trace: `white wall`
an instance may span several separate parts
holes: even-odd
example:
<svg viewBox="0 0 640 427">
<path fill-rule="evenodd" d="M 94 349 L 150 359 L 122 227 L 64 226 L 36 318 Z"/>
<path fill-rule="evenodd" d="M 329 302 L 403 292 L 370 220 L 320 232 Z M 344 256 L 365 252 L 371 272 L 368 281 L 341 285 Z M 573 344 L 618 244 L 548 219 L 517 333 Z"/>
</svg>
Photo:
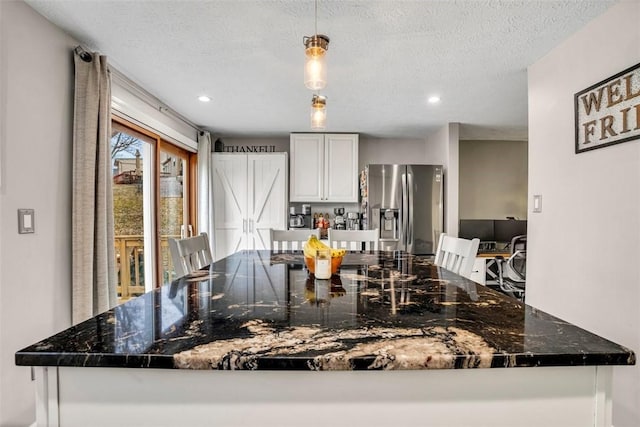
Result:
<svg viewBox="0 0 640 427">
<path fill-rule="evenodd" d="M 6 112 L 6 92 L 7 88 L 6 73 L 6 43 L 4 14 L 4 8 L 0 2 L 0 224 L 1 226 L 3 217 L 2 208 L 3 192 L 2 187 L 4 176 L 3 160 L 5 156 L 5 147 L 6 134 L 5 130 Z M 3 306 L 2 301 L 6 301 L 3 296 L 2 263 L 2 246 L 0 243 L 0 385 L 3 381 L 4 364 L 2 356 L 3 352 L 3 333 Z M 0 386 L 0 425 L 2 425 L 2 405 L 4 392 L 2 386 Z M 4 241 L 3 232 L 3 227 L 0 227 L 0 242 Z"/>
<path fill-rule="evenodd" d="M 364 135 L 360 135 L 359 142 L 359 169 L 362 170 L 368 164 L 433 164 L 430 158 L 426 156 L 425 149 L 426 141 L 422 139 L 390 138 L 376 138 Z"/>
<path fill-rule="evenodd" d="M 33 384 L 30 380 L 30 368 L 14 366 L 14 352 L 70 325 L 70 245 L 72 112 L 73 108 L 73 67 L 71 49 L 77 44 L 22 2 L 0 1 L 1 57 L 0 68 L 2 100 L 0 166 L 2 177 L 0 193 L 0 290 L 0 426 L 28 426 L 35 417 Z M 17 234 L 17 208 L 35 208 L 35 234 Z"/>
<path fill-rule="evenodd" d="M 640 139 L 579 154 L 574 154 L 574 117 L 573 94 L 640 62 L 640 1 L 621 1 L 529 68 L 529 202 L 534 194 L 542 194 L 543 213 L 532 213 L 529 209 L 527 303 L 633 349 L 637 353 L 640 349 L 640 269 L 637 264 L 640 257 Z M 640 426 L 640 366 L 614 368 L 614 426 L 619 427 Z"/>
<path fill-rule="evenodd" d="M 361 134 L 359 136 L 359 170 L 362 170 L 368 164 L 402 164 L 406 163 L 429 164 L 433 164 L 437 163 L 433 156 L 425 151 L 425 147 L 427 143 L 425 139 L 389 138 L 376 138 Z M 222 142 L 227 146 L 274 145 L 276 151 L 289 152 L 289 138 L 265 137 L 221 137 Z M 438 153 L 436 158 L 440 159 L 440 154 Z"/>
<path fill-rule="evenodd" d="M 425 155 L 431 159 L 433 159 L 432 164 L 441 164 L 446 168 L 449 158 L 450 126 L 449 124 L 445 124 L 435 133 L 427 137 L 427 142 L 425 148 Z"/>
<path fill-rule="evenodd" d="M 504 219 L 508 216 L 514 216 L 520 219 L 527 219 L 527 203 L 528 161 L 526 141 L 501 141 L 484 140 L 480 141 L 460 141 L 459 158 L 460 178 L 459 193 L 459 216 L 463 219 Z"/>
<path fill-rule="evenodd" d="M 448 123 L 435 133 L 427 138 L 426 151 L 426 156 L 430 159 L 434 159 L 430 163 L 443 165 L 444 169 L 444 231 L 449 234 L 457 236 L 459 227 L 459 123 Z"/>
</svg>

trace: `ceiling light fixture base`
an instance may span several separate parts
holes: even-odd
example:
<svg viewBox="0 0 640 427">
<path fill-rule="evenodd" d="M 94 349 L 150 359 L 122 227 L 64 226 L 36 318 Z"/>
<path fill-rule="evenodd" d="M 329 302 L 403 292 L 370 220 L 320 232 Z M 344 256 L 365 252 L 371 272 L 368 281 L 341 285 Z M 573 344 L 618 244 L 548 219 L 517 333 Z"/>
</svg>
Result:
<svg viewBox="0 0 640 427">
<path fill-rule="evenodd" d="M 321 34 L 317 34 L 312 36 L 306 36 L 302 39 L 305 46 L 305 50 L 307 55 L 318 56 L 323 55 L 328 49 L 329 44 L 330 40 L 328 36 Z"/>
</svg>

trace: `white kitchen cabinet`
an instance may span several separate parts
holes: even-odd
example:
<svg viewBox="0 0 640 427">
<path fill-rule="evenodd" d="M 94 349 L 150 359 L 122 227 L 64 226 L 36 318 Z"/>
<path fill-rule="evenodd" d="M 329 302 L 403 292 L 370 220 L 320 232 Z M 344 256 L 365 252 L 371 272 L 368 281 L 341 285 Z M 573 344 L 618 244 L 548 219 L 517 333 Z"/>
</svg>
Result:
<svg viewBox="0 0 640 427">
<path fill-rule="evenodd" d="M 359 136 L 355 134 L 324 134 L 314 133 L 304 134 L 290 134 L 291 175 L 290 180 L 290 201 L 295 202 L 328 202 L 357 203 L 359 186 L 358 181 L 358 146 Z"/>
<path fill-rule="evenodd" d="M 214 259 L 218 260 L 242 249 L 269 249 L 269 228 L 287 229 L 287 153 L 247 154 L 232 154 L 212 153 L 213 162 L 214 238 Z"/>
</svg>

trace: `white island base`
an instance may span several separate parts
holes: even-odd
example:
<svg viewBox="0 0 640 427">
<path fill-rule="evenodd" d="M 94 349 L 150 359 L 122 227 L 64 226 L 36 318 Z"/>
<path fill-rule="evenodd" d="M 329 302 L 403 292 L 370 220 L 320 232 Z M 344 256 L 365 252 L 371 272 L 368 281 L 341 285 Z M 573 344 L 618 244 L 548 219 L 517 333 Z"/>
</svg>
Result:
<svg viewBox="0 0 640 427">
<path fill-rule="evenodd" d="M 161 427 L 236 426 L 248 427 L 375 426 L 426 426 L 459 427 L 480 426 L 503 427 L 527 426 L 534 427 L 611 427 L 611 366 L 512 368 L 394 371 L 347 371 L 325 372 L 297 371 L 204 371 L 157 369 L 57 367 L 36 367 L 37 403 L 37 427 Z"/>
</svg>

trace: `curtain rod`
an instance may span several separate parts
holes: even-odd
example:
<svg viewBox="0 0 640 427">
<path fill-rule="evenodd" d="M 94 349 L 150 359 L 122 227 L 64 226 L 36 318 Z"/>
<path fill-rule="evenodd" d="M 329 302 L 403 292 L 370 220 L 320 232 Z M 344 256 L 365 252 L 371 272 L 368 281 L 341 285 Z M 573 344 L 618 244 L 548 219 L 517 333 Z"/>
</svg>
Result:
<svg viewBox="0 0 640 427">
<path fill-rule="evenodd" d="M 91 62 L 93 58 L 91 54 L 85 49 L 81 46 L 79 45 L 75 47 L 74 52 L 85 62 Z"/>
</svg>

